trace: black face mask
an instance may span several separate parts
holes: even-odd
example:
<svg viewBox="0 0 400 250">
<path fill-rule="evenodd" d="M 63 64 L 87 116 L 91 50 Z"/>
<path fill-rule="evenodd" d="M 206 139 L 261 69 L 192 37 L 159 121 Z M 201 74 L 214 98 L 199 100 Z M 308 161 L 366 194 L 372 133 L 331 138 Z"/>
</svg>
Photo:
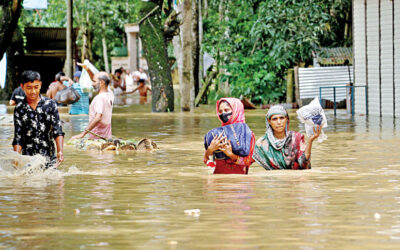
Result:
<svg viewBox="0 0 400 250">
<path fill-rule="evenodd" d="M 230 113 L 223 113 L 219 115 L 219 118 L 225 123 L 229 121 L 230 117 L 232 114 L 232 112 L 228 112 Z"/>
</svg>

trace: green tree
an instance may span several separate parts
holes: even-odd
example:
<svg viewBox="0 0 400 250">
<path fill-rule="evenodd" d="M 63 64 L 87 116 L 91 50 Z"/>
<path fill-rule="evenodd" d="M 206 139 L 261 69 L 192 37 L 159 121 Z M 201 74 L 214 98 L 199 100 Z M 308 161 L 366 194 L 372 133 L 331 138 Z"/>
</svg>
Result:
<svg viewBox="0 0 400 250">
<path fill-rule="evenodd" d="M 203 50 L 211 54 L 216 58 L 220 67 L 226 70 L 228 74 L 220 74 L 219 81 L 229 81 L 231 93 L 235 97 L 246 96 L 256 103 L 281 101 L 285 93 L 284 76 L 287 69 L 301 63 L 309 63 L 312 58 L 312 53 L 321 45 L 326 46 L 349 45 L 351 40 L 349 35 L 340 32 L 342 25 L 349 25 L 349 16 L 341 13 L 351 13 L 351 0 L 308 0 L 304 1 L 280 0 L 259 1 L 255 0 L 245 1 L 236 0 L 228 1 L 215 1 L 209 1 L 208 17 L 204 21 L 204 33 Z"/>
</svg>

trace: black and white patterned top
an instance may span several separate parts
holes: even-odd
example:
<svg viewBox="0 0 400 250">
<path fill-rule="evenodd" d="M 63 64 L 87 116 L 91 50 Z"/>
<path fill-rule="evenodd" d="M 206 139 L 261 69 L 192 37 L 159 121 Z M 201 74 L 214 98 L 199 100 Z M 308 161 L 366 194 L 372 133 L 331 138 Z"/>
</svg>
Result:
<svg viewBox="0 0 400 250">
<path fill-rule="evenodd" d="M 48 157 L 50 161 L 56 159 L 55 150 L 54 139 L 59 136 L 64 136 L 58 111 L 56 102 L 53 100 L 46 97 L 40 96 L 40 100 L 35 110 L 33 110 L 25 100 L 17 104 L 14 111 L 14 139 L 12 144 L 22 146 L 22 155 L 34 155 L 39 154 Z"/>
</svg>

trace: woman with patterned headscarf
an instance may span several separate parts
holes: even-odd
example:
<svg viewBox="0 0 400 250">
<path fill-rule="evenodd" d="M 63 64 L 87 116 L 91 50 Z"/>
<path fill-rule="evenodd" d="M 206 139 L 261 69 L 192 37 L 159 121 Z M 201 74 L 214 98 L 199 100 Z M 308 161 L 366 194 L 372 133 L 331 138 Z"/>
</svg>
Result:
<svg viewBox="0 0 400 250">
<path fill-rule="evenodd" d="M 274 105 L 269 110 L 266 116 L 266 124 L 267 130 L 264 136 L 257 140 L 253 157 L 254 160 L 267 170 L 282 169 L 310 169 L 311 167 L 310 159 L 311 155 L 312 142 L 321 134 L 321 128 L 320 126 L 313 128 L 314 134 L 309 139 L 308 143 L 305 144 L 303 134 L 293 131 L 289 131 L 289 117 L 285 108 L 280 105 Z"/>
<path fill-rule="evenodd" d="M 211 167 L 215 167 L 214 174 L 247 174 L 249 166 L 255 161 L 252 158 L 255 143 L 255 139 L 254 135 L 245 122 L 244 109 L 242 102 L 236 98 L 221 98 L 216 105 L 216 111 L 218 118 L 221 122 L 222 127 L 211 130 L 205 137 L 205 146 L 204 163 Z M 213 159 L 210 160 L 211 155 Z"/>
</svg>

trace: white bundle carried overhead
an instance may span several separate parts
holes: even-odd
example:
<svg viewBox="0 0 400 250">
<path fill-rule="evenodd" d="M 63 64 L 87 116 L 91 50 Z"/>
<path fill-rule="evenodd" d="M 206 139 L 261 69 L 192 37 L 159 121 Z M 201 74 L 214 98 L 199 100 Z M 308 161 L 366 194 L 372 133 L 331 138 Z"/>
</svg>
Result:
<svg viewBox="0 0 400 250">
<path fill-rule="evenodd" d="M 90 77 L 88 72 L 84 69 L 82 69 L 82 73 L 79 80 L 79 83 L 83 91 L 86 92 L 86 93 L 91 91 L 92 89 L 92 81 Z M 83 64 L 87 66 L 92 73 L 95 74 L 99 72 L 95 66 L 88 61 L 90 60 L 85 59 Z"/>
</svg>

